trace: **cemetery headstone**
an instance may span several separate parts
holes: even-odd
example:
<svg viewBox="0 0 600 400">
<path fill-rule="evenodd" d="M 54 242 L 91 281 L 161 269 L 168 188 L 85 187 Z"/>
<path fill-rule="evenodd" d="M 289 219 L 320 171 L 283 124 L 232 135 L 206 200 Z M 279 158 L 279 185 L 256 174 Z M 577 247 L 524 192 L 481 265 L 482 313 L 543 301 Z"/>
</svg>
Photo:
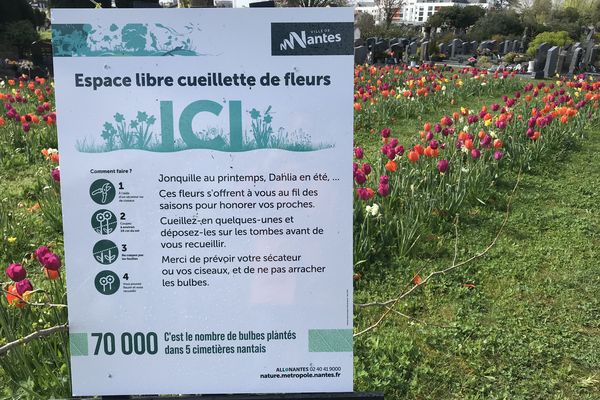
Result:
<svg viewBox="0 0 600 400">
<path fill-rule="evenodd" d="M 440 43 L 439 46 L 439 52 L 440 54 L 444 54 L 447 58 L 449 56 L 450 52 L 450 47 L 448 44 L 444 43 Z"/>
<path fill-rule="evenodd" d="M 412 56 L 416 54 L 417 52 L 417 42 L 414 41 L 409 43 L 407 54 L 410 56 Z"/>
<path fill-rule="evenodd" d="M 572 58 L 571 57 L 568 73 L 570 75 L 572 75 L 577 72 L 580 72 L 580 65 L 583 58 L 584 53 L 584 49 L 580 47 L 574 47 Z"/>
<path fill-rule="evenodd" d="M 47 40 L 41 40 L 33 43 L 31 47 L 32 60 L 35 66 L 46 68 L 51 75 L 53 72 L 52 47 L 51 41 Z"/>
<path fill-rule="evenodd" d="M 354 48 L 354 60 L 355 64 L 365 64 L 367 61 L 368 52 L 368 48 L 365 46 L 359 46 Z"/>
<path fill-rule="evenodd" d="M 393 56 L 397 61 L 401 60 L 404 52 L 404 48 L 402 44 L 398 43 L 394 43 L 390 48 L 393 54 Z"/>
<path fill-rule="evenodd" d="M 559 53 L 556 71 L 558 74 L 562 74 L 565 72 L 567 55 L 567 50 L 566 52 L 563 48 Z"/>
<path fill-rule="evenodd" d="M 429 46 L 430 42 L 428 41 L 423 41 L 421 44 L 421 60 L 422 62 L 426 62 L 430 60 L 429 53 Z"/>
<path fill-rule="evenodd" d="M 538 46 L 535 53 L 534 76 L 537 79 L 544 77 L 544 67 L 546 63 L 547 52 L 552 46 L 549 44 L 544 42 Z"/>
<path fill-rule="evenodd" d="M 519 53 L 520 51 L 519 45 L 519 41 L 518 40 L 514 40 L 512 41 L 511 50 L 512 52 Z"/>
<path fill-rule="evenodd" d="M 519 51 L 520 53 L 524 53 L 527 51 L 529 44 L 530 39 L 529 38 L 529 32 L 528 27 L 525 27 L 523 34 L 520 41 L 520 46 Z"/>
<path fill-rule="evenodd" d="M 547 50 L 546 59 L 544 70 L 544 78 L 551 78 L 555 76 L 557 68 L 559 54 L 559 50 L 560 50 L 558 46 L 554 46 Z"/>
<path fill-rule="evenodd" d="M 582 63 L 582 69 L 587 72 L 587 67 L 592 63 L 593 49 L 595 45 L 594 40 L 595 28 L 592 27 L 589 31 L 585 43 L 585 47 L 584 45 L 585 50 L 584 57 Z"/>
<path fill-rule="evenodd" d="M 373 59 L 375 63 L 379 62 L 383 62 L 387 56 L 386 51 L 387 51 L 389 47 L 387 42 L 385 41 L 379 41 L 374 44 L 372 51 L 373 55 Z"/>
<path fill-rule="evenodd" d="M 479 44 L 477 41 L 471 41 L 470 44 L 470 50 L 468 54 L 475 54 L 478 48 Z"/>
<path fill-rule="evenodd" d="M 463 54 L 463 41 L 460 39 L 457 38 L 453 39 L 450 46 L 451 50 L 450 57 L 454 58 L 459 55 Z"/>
<path fill-rule="evenodd" d="M 368 49 L 372 51 L 373 49 L 373 47 L 377 41 L 377 38 L 373 37 L 369 37 L 371 38 L 367 38 L 367 41 L 366 39 Z"/>
</svg>

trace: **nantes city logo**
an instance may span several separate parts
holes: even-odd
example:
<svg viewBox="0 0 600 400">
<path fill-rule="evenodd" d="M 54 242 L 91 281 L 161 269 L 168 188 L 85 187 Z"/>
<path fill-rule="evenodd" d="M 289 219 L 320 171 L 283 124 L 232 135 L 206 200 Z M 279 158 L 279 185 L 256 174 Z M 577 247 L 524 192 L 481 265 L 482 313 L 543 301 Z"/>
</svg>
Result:
<svg viewBox="0 0 600 400">
<path fill-rule="evenodd" d="M 273 56 L 304 55 L 353 55 L 353 49 L 354 29 L 352 23 L 342 22 L 332 22 L 328 23 L 271 23 L 271 53 Z"/>
</svg>

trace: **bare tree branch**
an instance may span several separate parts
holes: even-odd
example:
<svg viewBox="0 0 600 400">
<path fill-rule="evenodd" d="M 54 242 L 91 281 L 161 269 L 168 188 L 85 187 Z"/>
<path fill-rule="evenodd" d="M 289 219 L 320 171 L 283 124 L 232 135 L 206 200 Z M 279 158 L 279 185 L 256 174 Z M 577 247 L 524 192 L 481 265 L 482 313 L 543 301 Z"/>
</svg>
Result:
<svg viewBox="0 0 600 400">
<path fill-rule="evenodd" d="M 30 342 L 36 339 L 54 334 L 54 333 L 63 332 L 68 330 L 68 323 L 65 324 L 54 326 L 53 327 L 36 331 L 24 337 L 14 341 L 8 343 L 0 347 L 0 356 L 4 355 L 10 350 L 16 347 Z"/>
</svg>

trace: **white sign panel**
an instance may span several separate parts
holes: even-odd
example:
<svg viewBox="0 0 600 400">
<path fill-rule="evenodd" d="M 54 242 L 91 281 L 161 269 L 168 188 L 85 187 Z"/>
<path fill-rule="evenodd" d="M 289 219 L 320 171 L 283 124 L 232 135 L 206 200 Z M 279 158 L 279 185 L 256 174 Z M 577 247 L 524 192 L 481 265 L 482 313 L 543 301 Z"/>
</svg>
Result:
<svg viewBox="0 0 600 400">
<path fill-rule="evenodd" d="M 219 9 L 53 10 L 53 33 L 67 274 L 73 395 L 351 391 L 353 378 L 352 347 L 352 151 L 353 9 Z"/>
</svg>

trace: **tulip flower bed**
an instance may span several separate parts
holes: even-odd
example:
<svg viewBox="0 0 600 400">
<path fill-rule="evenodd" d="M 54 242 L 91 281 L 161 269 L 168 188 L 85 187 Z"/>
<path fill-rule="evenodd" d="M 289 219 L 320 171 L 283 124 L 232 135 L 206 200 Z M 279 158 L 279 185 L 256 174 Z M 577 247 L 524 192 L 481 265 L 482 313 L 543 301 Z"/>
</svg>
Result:
<svg viewBox="0 0 600 400">
<path fill-rule="evenodd" d="M 600 374 L 591 367 L 600 364 L 600 339 L 580 338 L 576 326 L 532 324 L 527 321 L 560 319 L 577 309 L 586 317 L 569 319 L 598 334 L 598 281 L 581 289 L 564 278 L 547 248 L 561 248 L 560 262 L 572 261 L 577 268 L 564 272 L 581 280 L 598 243 L 599 222 L 593 197 L 600 192 L 595 166 L 600 145 L 600 83 L 579 77 L 549 82 L 528 81 L 507 73 L 493 74 L 470 68 L 461 69 L 358 66 L 355 70 L 354 227 L 355 272 L 356 390 L 385 390 L 387 398 L 501 398 L 600 397 Z M 0 81 L 0 193 L 0 260 L 3 272 L 0 311 L 0 398 L 33 398 L 66 397 L 70 394 L 65 280 L 60 205 L 60 175 L 52 81 L 24 78 Z M 385 302 L 407 289 L 421 285 L 426 274 L 471 256 L 489 244 L 501 226 L 509 200 L 513 206 L 503 238 L 477 268 L 469 265 L 430 283 L 400 302 Z M 591 209 L 591 217 L 551 213 L 566 208 L 557 195 L 566 195 L 572 186 L 578 190 L 566 203 Z M 567 305 L 554 316 L 541 305 L 556 298 Z M 582 345 L 596 348 L 569 360 L 565 350 L 582 351 Z M 558 166 L 572 166 L 572 175 L 558 176 Z M 510 191 L 522 173 L 524 182 L 514 194 Z M 551 235 L 547 242 L 536 236 L 541 230 Z M 530 286 L 522 286 L 528 274 L 535 275 Z M 15 342 L 34 332 L 24 345 Z M 587 244 L 580 234 L 593 237 Z"/>
</svg>

